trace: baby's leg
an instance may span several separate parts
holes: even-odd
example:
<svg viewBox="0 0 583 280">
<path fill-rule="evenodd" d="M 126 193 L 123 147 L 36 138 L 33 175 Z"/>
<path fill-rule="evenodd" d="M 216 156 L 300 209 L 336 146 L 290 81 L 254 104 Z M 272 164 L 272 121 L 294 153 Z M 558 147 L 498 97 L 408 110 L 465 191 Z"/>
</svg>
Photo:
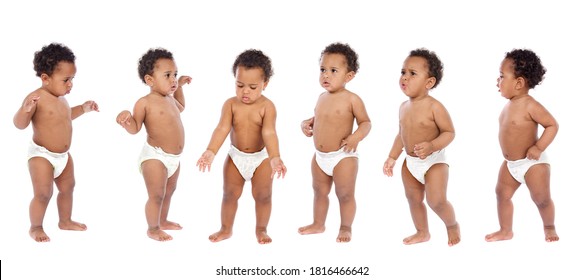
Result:
<svg viewBox="0 0 583 280">
<path fill-rule="evenodd" d="M 352 223 L 353 223 L 356 211 L 355 190 L 355 186 L 358 170 L 358 159 L 354 157 L 349 157 L 341 160 L 334 169 L 334 174 L 333 179 L 336 193 L 339 203 L 341 222 L 339 233 L 336 240 L 338 242 L 349 242 L 352 236 L 351 229 Z"/>
<path fill-rule="evenodd" d="M 312 160 L 311 167 L 313 182 L 314 197 L 313 206 L 313 223 L 299 228 L 298 232 L 303 235 L 308 234 L 315 234 L 325 232 L 325 223 L 329 204 L 329 200 L 328 196 L 331 190 L 332 184 L 332 178 L 323 172 L 317 164 L 314 156 Z"/>
<path fill-rule="evenodd" d="M 556 232 L 554 223 L 555 215 L 555 209 L 553 200 L 551 199 L 550 186 L 550 166 L 547 164 L 538 164 L 531 167 L 528 171 L 525 176 L 526 183 L 530 191 L 531 197 L 535 203 L 543 220 L 545 236 L 546 241 L 551 242 L 558 241 L 559 237 Z"/>
<path fill-rule="evenodd" d="M 180 165 L 175 172 L 171 177 L 167 179 L 166 185 L 166 189 L 161 211 L 160 218 L 160 228 L 163 230 L 181 230 L 182 226 L 176 222 L 168 221 L 167 217 L 168 217 L 171 200 L 177 186 L 177 182 L 179 177 L 180 171 Z"/>
<path fill-rule="evenodd" d="M 167 169 L 159 160 L 151 159 L 152 160 L 147 160 L 142 163 L 142 173 L 148 193 L 148 199 L 145 208 L 146 219 L 148 224 L 148 228 L 147 235 L 151 238 L 158 241 L 167 241 L 172 240 L 172 237 L 162 230 L 160 226 L 160 219 L 162 204 L 164 200 L 167 180 Z"/>
<path fill-rule="evenodd" d="M 69 159 L 65 168 L 59 177 L 55 179 L 55 183 L 59 191 L 57 198 L 57 205 L 59 216 L 59 228 L 63 230 L 69 230 L 84 231 L 87 229 L 86 225 L 72 220 L 73 194 L 75 183 L 73 158 L 69 155 Z"/>
<path fill-rule="evenodd" d="M 272 188 L 271 167 L 268 159 L 265 159 L 262 163 L 256 170 L 252 179 L 252 193 L 255 201 L 256 221 L 256 234 L 258 243 L 263 244 L 267 244 L 272 242 L 272 240 L 267 234 L 267 226 L 269 222 L 272 206 Z"/>
<path fill-rule="evenodd" d="M 446 225 L 448 236 L 448 244 L 451 246 L 455 245 L 460 242 L 461 237 L 458 223 L 457 223 L 454 210 L 451 204 L 447 199 L 448 168 L 447 164 L 441 163 L 432 166 L 425 175 L 425 185 L 427 201 L 430 207 L 442 220 Z"/>
<path fill-rule="evenodd" d="M 513 221 L 513 204 L 511 199 L 520 185 L 520 183 L 513 178 L 508 169 L 506 161 L 503 161 L 499 172 L 498 181 L 496 186 L 497 208 L 500 229 L 497 231 L 490 234 L 486 235 L 485 239 L 489 242 L 507 240 L 512 239 L 513 235 L 512 227 Z"/>
<path fill-rule="evenodd" d="M 224 182 L 223 189 L 223 196 L 221 208 L 221 227 L 219 231 L 214 233 L 209 236 L 209 240 L 212 242 L 218 242 L 231 237 L 236 213 L 238 205 L 238 200 L 242 193 L 245 182 L 229 155 L 227 157 L 224 164 L 223 173 L 223 178 Z"/>
<path fill-rule="evenodd" d="M 404 161 L 401 169 L 401 173 L 405 191 L 414 225 L 416 229 L 416 233 L 403 239 L 403 244 L 409 245 L 428 241 L 430 238 L 428 227 L 427 213 L 425 205 L 423 201 L 425 196 L 425 186 L 415 179 L 406 166 L 406 161 Z"/>
<path fill-rule="evenodd" d="M 53 169 L 51 164 L 46 159 L 39 157 L 35 157 L 30 159 L 28 163 L 33 189 L 34 196 L 30 204 L 29 212 L 31 225 L 29 232 L 30 236 L 37 242 L 47 242 L 51 240 L 44 231 L 43 228 L 43 222 L 47 207 L 53 192 Z"/>
</svg>

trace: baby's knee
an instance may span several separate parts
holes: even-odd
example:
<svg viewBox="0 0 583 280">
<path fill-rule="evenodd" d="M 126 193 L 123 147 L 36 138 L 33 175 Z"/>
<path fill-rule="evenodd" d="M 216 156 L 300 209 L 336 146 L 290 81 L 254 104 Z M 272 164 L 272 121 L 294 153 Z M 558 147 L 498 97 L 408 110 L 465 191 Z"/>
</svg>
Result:
<svg viewBox="0 0 583 280">
<path fill-rule="evenodd" d="M 52 196 L 52 192 L 37 192 L 39 193 L 35 193 L 34 198 L 35 200 L 40 202 L 43 203 L 48 203 L 50 200 Z"/>
<path fill-rule="evenodd" d="M 552 204 L 552 199 L 549 197 L 551 196 L 532 196 L 532 199 L 533 201 L 537 207 L 537 208 L 542 209 L 547 207 Z"/>
<path fill-rule="evenodd" d="M 428 200 L 428 204 L 431 209 L 435 212 L 439 212 L 445 208 L 447 204 L 447 202 L 445 199 L 439 200 Z"/>
<path fill-rule="evenodd" d="M 272 197 L 271 193 L 269 192 L 261 192 L 257 193 L 254 193 L 253 196 L 256 203 L 271 203 Z"/>
</svg>

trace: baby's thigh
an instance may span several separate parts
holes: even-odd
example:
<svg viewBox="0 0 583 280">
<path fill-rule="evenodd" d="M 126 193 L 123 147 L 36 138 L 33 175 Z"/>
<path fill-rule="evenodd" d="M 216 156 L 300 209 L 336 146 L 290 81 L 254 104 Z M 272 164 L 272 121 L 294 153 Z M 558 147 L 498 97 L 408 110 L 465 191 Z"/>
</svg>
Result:
<svg viewBox="0 0 583 280">
<path fill-rule="evenodd" d="M 532 195 L 550 196 L 550 166 L 547 164 L 537 164 L 530 167 L 525 176 L 526 184 L 530 191 Z"/>
</svg>

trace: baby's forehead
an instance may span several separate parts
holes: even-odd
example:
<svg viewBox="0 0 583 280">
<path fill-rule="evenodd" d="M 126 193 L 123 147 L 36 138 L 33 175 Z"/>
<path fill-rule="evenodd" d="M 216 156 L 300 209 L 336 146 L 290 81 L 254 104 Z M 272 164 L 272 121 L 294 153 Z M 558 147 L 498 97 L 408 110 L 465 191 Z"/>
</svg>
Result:
<svg viewBox="0 0 583 280">
<path fill-rule="evenodd" d="M 423 57 L 417 56 L 410 56 L 405 59 L 405 60 L 403 64 L 403 68 L 413 68 L 418 70 L 427 69 L 429 68 L 429 64 L 427 60 Z"/>
<path fill-rule="evenodd" d="M 171 70 L 176 70 L 177 68 L 176 64 L 175 64 L 174 60 L 167 58 L 158 58 L 154 64 L 154 69 L 155 71 L 158 70 L 166 71 Z"/>
</svg>

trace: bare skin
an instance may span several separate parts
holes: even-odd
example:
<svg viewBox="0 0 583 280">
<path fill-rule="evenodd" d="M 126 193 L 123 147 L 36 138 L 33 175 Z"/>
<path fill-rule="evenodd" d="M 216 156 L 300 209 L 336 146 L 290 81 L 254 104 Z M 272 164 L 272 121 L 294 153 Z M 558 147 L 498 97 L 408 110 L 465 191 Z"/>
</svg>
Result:
<svg viewBox="0 0 583 280">
<path fill-rule="evenodd" d="M 144 125 L 147 132 L 147 143 L 153 147 L 158 147 L 168 154 L 180 155 L 184 149 L 185 135 L 184 128 L 179 114 L 184 110 L 185 102 L 182 86 L 191 82 L 191 78 L 187 76 L 177 77 L 177 68 L 175 62 L 170 59 L 161 58 L 156 61 L 153 74 L 145 76 L 145 81 L 151 90 L 149 94 L 139 99 L 134 106 L 133 114 L 128 111 L 121 111 L 115 120 L 130 134 L 137 134 Z M 179 230 L 183 228 L 180 224 L 168 220 L 171 199 L 176 189 L 180 171 L 180 167 L 169 177 L 168 171 L 165 165 L 159 160 L 147 160 L 141 163 L 142 173 L 148 194 L 148 199 L 145 206 L 145 214 L 148 227 L 147 236 L 158 241 L 169 241 L 173 238 L 163 230 Z"/>
<path fill-rule="evenodd" d="M 255 201 L 256 223 L 256 235 L 258 244 L 270 244 L 272 240 L 267 233 L 267 228 L 271 213 L 272 182 L 275 175 L 279 178 L 283 178 L 288 171 L 279 155 L 279 143 L 275 128 L 276 116 L 276 110 L 274 104 L 267 98 L 261 94 L 269 82 L 264 79 L 263 69 L 259 68 L 246 68 L 240 65 L 235 73 L 236 83 L 236 96 L 228 99 L 223 105 L 221 117 L 218 125 L 214 131 L 207 149 L 198 160 L 197 165 L 202 172 L 209 171 L 216 154 L 229 134 L 232 145 L 242 152 L 249 154 L 259 152 L 265 148 L 269 157 L 258 166 L 251 179 L 253 197 Z M 230 156 L 226 157 L 223 167 L 223 196 L 221 208 L 221 229 L 208 237 L 211 242 L 218 242 L 230 238 L 233 233 L 233 227 L 239 199 L 246 181 L 238 170 Z"/>
<path fill-rule="evenodd" d="M 528 94 L 529 90 L 527 82 L 524 78 L 514 76 L 513 59 L 504 59 L 501 65 L 498 86 L 502 96 L 509 100 L 501 113 L 499 120 L 499 140 L 502 152 L 505 159 L 500 168 L 496 189 L 498 218 L 500 226 L 498 231 L 486 235 L 485 239 L 489 242 L 496 241 L 509 240 L 513 238 L 512 226 L 513 222 L 513 208 L 512 197 L 521 184 L 509 172 L 506 161 L 513 161 L 523 159 L 536 160 L 540 159 L 542 153 L 554 139 L 558 131 L 558 124 L 552 115 L 538 102 Z M 556 232 L 554 223 L 555 211 L 554 204 L 550 192 L 550 166 L 546 163 L 533 165 L 526 173 L 525 180 L 533 201 L 537 207 L 543 222 L 544 235 L 547 242 L 559 241 L 559 237 Z M 540 124 L 545 130 L 538 138 L 538 128 Z"/>
<path fill-rule="evenodd" d="M 433 88 L 436 81 L 434 77 L 429 77 L 427 61 L 423 58 L 414 56 L 406 58 L 402 71 L 400 82 L 402 90 L 410 99 L 402 104 L 399 111 L 399 133 L 395 138 L 390 154 L 384 165 L 383 171 L 386 176 L 393 176 L 393 169 L 399 156 L 404 149 L 409 156 L 424 159 L 433 153 L 443 149 L 453 141 L 455 133 L 452 121 L 445 107 L 438 101 L 429 95 L 429 90 Z M 402 179 L 416 233 L 403 239 L 403 243 L 407 245 L 421 243 L 430 240 L 427 213 L 424 201 L 425 197 L 429 206 L 440 218 L 445 224 L 448 234 L 448 245 L 452 246 L 460 242 L 461 236 L 453 207 L 447 199 L 447 187 L 449 172 L 448 164 L 441 163 L 435 164 L 428 169 L 425 175 L 425 184 L 420 183 L 409 171 L 404 160 L 401 172 Z"/>
<path fill-rule="evenodd" d="M 320 95 L 316 105 L 313 117 L 303 121 L 301 127 L 304 134 L 309 137 L 313 136 L 314 144 L 317 150 L 324 153 L 337 151 L 341 149 L 348 153 L 355 152 L 359 143 L 367 136 L 371 128 L 371 123 L 362 99 L 357 95 L 347 90 L 345 86 L 355 75 L 355 71 L 349 71 L 345 57 L 340 54 L 324 54 L 321 59 L 321 67 L 320 84 L 327 91 Z M 343 159 L 334 167 L 332 177 L 325 173 L 318 165 L 314 155 L 311 165 L 314 192 L 313 213 L 313 223 L 299 228 L 298 232 L 303 235 L 321 233 L 325 231 L 325 225 L 329 204 L 328 196 L 334 183 L 336 195 L 339 201 L 341 221 L 337 242 L 349 242 L 352 237 L 351 229 L 356 213 L 355 186 L 358 170 L 358 159 L 354 157 L 347 157 Z M 353 125 L 356 120 L 358 127 L 353 133 Z"/>
<path fill-rule="evenodd" d="M 71 108 L 65 98 L 72 88 L 72 80 L 76 72 L 75 63 L 60 61 L 51 76 L 41 73 L 42 86 L 28 95 L 24 100 L 20 109 L 16 112 L 13 121 L 17 128 L 24 129 L 32 122 L 34 143 L 54 153 L 67 153 L 71 145 L 72 133 L 72 120 L 87 112 L 98 111 L 98 105 L 93 101 L 88 101 L 82 104 Z M 86 225 L 72 220 L 73 191 L 75 184 L 73 159 L 69 156 L 68 161 L 63 171 L 58 177 L 54 178 L 53 167 L 46 158 L 38 157 L 32 157 L 28 162 L 34 195 L 31 201 L 29 211 L 31 225 L 29 233 L 32 239 L 38 242 L 47 242 L 51 240 L 43 228 L 43 222 L 47 207 L 53 193 L 53 183 L 57 186 L 59 192 L 57 196 L 57 205 L 59 216 L 59 228 L 63 230 L 83 231 L 87 229 Z"/>
</svg>

